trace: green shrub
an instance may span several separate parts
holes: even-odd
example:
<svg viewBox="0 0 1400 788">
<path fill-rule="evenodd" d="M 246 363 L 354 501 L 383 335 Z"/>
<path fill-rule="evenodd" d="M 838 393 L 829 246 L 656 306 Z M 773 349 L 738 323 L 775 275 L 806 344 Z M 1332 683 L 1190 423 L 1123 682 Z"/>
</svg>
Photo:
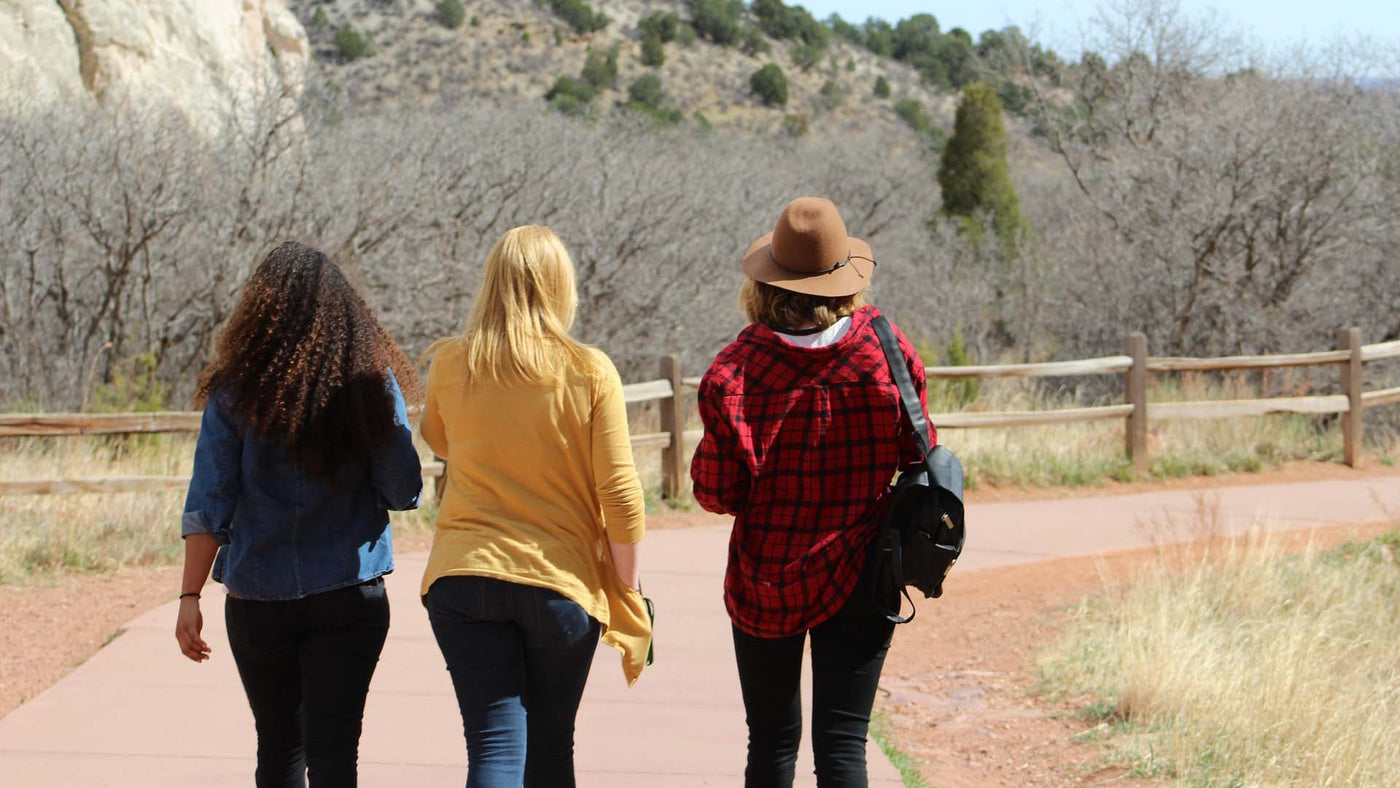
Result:
<svg viewBox="0 0 1400 788">
<path fill-rule="evenodd" d="M 821 56 L 824 50 L 810 44 L 798 43 L 791 48 L 790 56 L 794 65 L 805 73 L 809 71 L 820 62 Z"/>
<path fill-rule="evenodd" d="M 776 39 L 791 39 L 813 48 L 820 53 L 826 50 L 829 40 L 829 31 L 803 8 L 799 6 L 788 7 L 780 0 L 755 0 L 749 9 L 758 20 L 759 27 L 769 36 Z"/>
<path fill-rule="evenodd" d="M 326 29 L 329 25 L 329 20 L 324 8 L 318 6 L 313 15 L 310 24 L 311 28 L 317 30 Z"/>
<path fill-rule="evenodd" d="M 654 35 L 663 43 L 668 43 L 676 39 L 681 22 L 677 14 L 666 12 L 656 11 L 641 19 L 638 23 L 638 30 L 645 36 L 649 34 Z"/>
<path fill-rule="evenodd" d="M 591 102 L 596 94 L 596 89 L 586 82 L 567 76 L 560 76 L 545 96 L 551 107 L 567 115 L 576 116 L 591 114 Z"/>
<path fill-rule="evenodd" d="M 147 351 L 115 364 L 109 374 L 108 380 L 94 386 L 91 411 L 99 413 L 132 412 L 155 412 L 165 410 L 172 387 L 160 378 L 157 371 L 158 363 L 155 353 Z"/>
<path fill-rule="evenodd" d="M 659 67 L 665 63 L 665 55 L 663 39 L 657 34 L 649 32 L 642 38 L 640 59 L 643 64 L 650 67 Z"/>
<path fill-rule="evenodd" d="M 677 42 L 683 46 L 688 48 L 695 44 L 698 36 L 695 28 L 689 23 L 679 25 L 677 32 Z"/>
<path fill-rule="evenodd" d="M 669 100 L 663 88 L 660 78 L 656 74 L 648 73 L 642 75 L 632 82 L 628 89 L 628 101 L 625 107 L 630 110 L 642 112 L 661 122 L 674 125 L 680 122 L 683 116 L 679 110 L 667 107 Z"/>
<path fill-rule="evenodd" d="M 824 102 L 829 109 L 836 109 L 844 104 L 846 97 L 846 90 L 838 83 L 835 80 L 829 79 L 823 84 L 819 92 Z"/>
<path fill-rule="evenodd" d="M 828 28 L 839 37 L 858 45 L 864 46 L 864 37 L 859 27 L 846 21 L 837 13 L 832 13 L 827 19 L 825 23 Z"/>
<path fill-rule="evenodd" d="M 474 28 L 479 27 L 480 23 L 479 16 L 473 15 L 469 21 L 469 25 Z"/>
<path fill-rule="evenodd" d="M 926 132 L 930 125 L 929 120 L 924 113 L 921 102 L 912 98 L 907 98 L 897 101 L 894 105 L 894 110 L 896 114 L 918 133 L 922 134 Z"/>
<path fill-rule="evenodd" d="M 628 86 L 628 104 L 651 109 L 658 109 L 666 99 L 666 95 L 660 79 L 656 74 L 647 73 L 640 76 Z"/>
<path fill-rule="evenodd" d="M 356 60 L 373 54 L 372 45 L 372 39 L 350 27 L 343 27 L 336 31 L 334 39 L 334 45 L 341 56 L 348 60 Z"/>
<path fill-rule="evenodd" d="M 576 31 L 580 33 L 592 33 L 606 28 L 612 20 L 604 14 L 595 10 L 584 0 L 547 0 L 551 10 L 559 17 L 565 21 Z"/>
<path fill-rule="evenodd" d="M 949 395 L 959 408 L 963 408 L 978 400 L 981 389 L 981 381 L 975 378 L 963 378 L 941 381 Z M 961 327 L 957 327 L 953 336 L 948 342 L 945 349 L 945 360 L 947 366 L 972 366 L 976 363 L 966 344 Z"/>
<path fill-rule="evenodd" d="M 766 36 L 758 28 L 751 26 L 746 26 L 742 36 L 741 51 L 750 56 L 757 56 L 771 52 L 771 46 Z"/>
<path fill-rule="evenodd" d="M 1034 94 L 1031 88 L 1007 79 L 1001 81 L 997 88 L 997 95 L 1005 110 L 1014 114 L 1023 115 L 1034 99 Z"/>
<path fill-rule="evenodd" d="M 435 9 L 437 20 L 445 27 L 449 29 L 456 29 L 461 27 L 465 19 L 466 10 L 462 0 L 439 0 Z"/>
<path fill-rule="evenodd" d="M 723 46 L 729 46 L 738 42 L 741 31 L 740 21 L 744 8 L 742 0 L 688 0 L 691 17 L 691 25 L 698 35 Z"/>
<path fill-rule="evenodd" d="M 887 79 L 883 75 L 876 78 L 873 91 L 875 96 L 879 98 L 889 98 L 891 93 L 890 85 Z"/>
<path fill-rule="evenodd" d="M 884 57 L 892 57 L 894 52 L 893 29 L 890 23 L 882 19 L 870 18 L 865 23 L 863 27 L 863 37 L 866 48 L 878 55 Z"/>
<path fill-rule="evenodd" d="M 809 123 L 806 115 L 793 113 L 785 116 L 782 127 L 785 133 L 793 137 L 800 137 L 806 135 L 809 130 Z"/>
<path fill-rule="evenodd" d="M 786 105 L 788 98 L 788 81 L 782 69 L 775 64 L 769 62 L 751 75 L 750 84 L 751 89 L 763 102 L 767 106 L 779 106 Z"/>
<path fill-rule="evenodd" d="M 614 85 L 618 74 L 618 50 L 616 45 L 606 53 L 590 48 L 587 54 L 581 74 L 582 80 L 597 90 L 608 89 Z"/>
</svg>

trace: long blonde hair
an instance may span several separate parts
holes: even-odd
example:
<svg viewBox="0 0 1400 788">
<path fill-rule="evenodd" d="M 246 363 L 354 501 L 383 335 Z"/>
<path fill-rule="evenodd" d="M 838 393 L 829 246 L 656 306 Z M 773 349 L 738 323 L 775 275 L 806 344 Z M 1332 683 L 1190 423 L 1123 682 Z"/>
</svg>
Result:
<svg viewBox="0 0 1400 788">
<path fill-rule="evenodd" d="M 437 341 L 424 353 L 426 358 L 448 343 L 460 343 L 464 348 L 468 378 L 485 378 L 498 382 L 539 383 L 557 379 L 567 367 L 593 364 L 588 347 L 569 336 L 577 308 L 576 272 L 571 257 L 559 237 L 548 227 L 527 224 L 507 231 L 495 243 L 486 260 L 482 280 L 462 335 Z"/>
</svg>

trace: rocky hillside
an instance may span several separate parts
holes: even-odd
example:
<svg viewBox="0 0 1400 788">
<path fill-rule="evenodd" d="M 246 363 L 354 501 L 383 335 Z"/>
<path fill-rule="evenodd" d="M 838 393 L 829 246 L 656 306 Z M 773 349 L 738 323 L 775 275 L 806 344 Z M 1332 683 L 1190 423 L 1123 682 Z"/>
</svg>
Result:
<svg viewBox="0 0 1400 788">
<path fill-rule="evenodd" d="M 891 144 L 916 144 L 917 136 L 895 112 L 896 101 L 916 98 L 935 126 L 950 127 L 954 104 L 952 95 L 926 86 L 913 68 L 833 36 L 818 62 L 805 71 L 793 64 L 794 41 L 762 37 L 768 52 L 748 54 L 742 46 L 722 47 L 703 39 L 665 43 L 663 65 L 651 68 L 642 62 L 640 20 L 653 12 L 672 12 L 684 21 L 690 17 L 683 3 L 666 0 L 595 0 L 591 6 L 612 20 L 604 29 L 582 35 L 543 4 L 526 0 L 466 0 L 464 23 L 451 29 L 438 18 L 438 0 L 291 0 L 290 7 L 307 29 L 324 73 L 353 105 L 395 107 L 520 98 L 541 102 L 559 76 L 578 76 L 590 49 L 604 54 L 616 46 L 618 73 L 613 89 L 603 91 L 592 103 L 595 113 L 614 112 L 627 101 L 627 87 L 645 72 L 657 75 L 672 107 L 716 126 L 735 127 L 756 133 L 781 133 L 803 127 L 816 136 L 847 134 L 873 126 L 889 128 Z M 750 88 L 750 75 L 769 62 L 781 66 L 790 84 L 786 106 L 765 106 Z M 370 54 L 350 60 L 337 45 L 337 35 L 345 28 L 365 36 Z M 876 97 L 873 86 L 883 76 L 890 86 L 888 97 Z"/>
<path fill-rule="evenodd" d="M 0 96 L 32 104 L 79 101 L 108 103 L 155 98 L 176 108 L 197 128 L 214 129 L 221 123 L 228 108 L 269 85 L 300 85 L 308 61 L 309 43 L 304 30 L 282 0 L 0 0 Z"/>
</svg>

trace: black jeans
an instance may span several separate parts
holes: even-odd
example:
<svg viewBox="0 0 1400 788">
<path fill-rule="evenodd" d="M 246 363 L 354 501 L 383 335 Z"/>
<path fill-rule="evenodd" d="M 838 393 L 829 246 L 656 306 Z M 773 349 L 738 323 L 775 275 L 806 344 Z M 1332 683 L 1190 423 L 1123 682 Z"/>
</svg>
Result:
<svg viewBox="0 0 1400 788">
<path fill-rule="evenodd" d="M 257 788 L 305 787 L 309 776 L 311 787 L 338 788 L 356 785 L 358 747 L 367 692 L 389 629 L 389 604 L 381 578 L 291 601 L 256 601 L 228 597 L 225 610 L 229 644 L 254 716 L 258 740 L 256 783 Z"/>
<path fill-rule="evenodd" d="M 852 596 L 834 616 L 806 632 L 782 638 L 758 638 L 733 629 L 734 643 L 749 732 L 748 757 L 745 775 L 745 788 L 789 788 L 793 783 L 802 731 L 800 681 L 804 643 L 810 632 L 812 661 L 812 742 L 817 783 L 820 788 L 864 788 L 868 785 L 866 755 L 868 727 L 876 691 L 894 626 L 875 609 L 870 582 L 872 566 L 868 564 Z"/>
<path fill-rule="evenodd" d="M 426 598 L 432 627 L 450 673 L 462 715 L 468 752 L 467 788 L 569 788 L 575 785 L 573 757 L 575 719 L 600 635 L 600 625 L 576 603 L 551 590 L 485 577 L 449 576 L 434 581 Z"/>
</svg>

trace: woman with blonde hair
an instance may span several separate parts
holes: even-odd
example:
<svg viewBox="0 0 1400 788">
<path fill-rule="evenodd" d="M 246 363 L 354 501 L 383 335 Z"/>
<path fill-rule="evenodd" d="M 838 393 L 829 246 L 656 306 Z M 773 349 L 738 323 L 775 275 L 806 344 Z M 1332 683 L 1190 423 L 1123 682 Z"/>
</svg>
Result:
<svg viewBox="0 0 1400 788">
<path fill-rule="evenodd" d="M 862 299 L 876 268 L 870 245 L 849 235 L 836 208 L 828 199 L 796 199 L 784 209 L 773 232 L 753 243 L 744 258 L 740 303 L 752 324 L 718 355 L 703 378 L 697 396 L 705 432 L 691 467 L 695 498 L 707 510 L 734 516 L 724 588 L 749 732 L 745 785 L 751 788 L 791 787 L 802 730 L 799 684 L 804 647 L 809 637 L 812 666 L 812 740 L 817 782 L 822 788 L 864 788 L 867 784 L 865 752 L 871 710 L 894 625 L 880 608 L 898 609 L 898 599 L 874 579 L 877 561 L 867 560 L 886 505 L 888 483 L 899 468 L 922 460 L 877 332 L 884 318 Z M 916 351 L 902 333 L 890 328 L 920 399 L 925 400 L 925 370 Z"/>
<path fill-rule="evenodd" d="M 421 432 L 432 450 L 447 461 L 448 482 L 422 587 L 433 630 L 450 672 L 462 714 L 469 759 L 468 788 L 572 787 L 574 721 L 599 637 L 620 652 L 629 685 L 640 675 L 650 643 L 650 625 L 639 589 L 638 543 L 644 532 L 644 498 L 632 458 L 622 383 L 608 356 L 569 337 L 577 305 L 574 266 L 561 240 L 548 227 L 524 226 L 507 231 L 492 247 L 464 334 L 435 343 Z"/>
</svg>

